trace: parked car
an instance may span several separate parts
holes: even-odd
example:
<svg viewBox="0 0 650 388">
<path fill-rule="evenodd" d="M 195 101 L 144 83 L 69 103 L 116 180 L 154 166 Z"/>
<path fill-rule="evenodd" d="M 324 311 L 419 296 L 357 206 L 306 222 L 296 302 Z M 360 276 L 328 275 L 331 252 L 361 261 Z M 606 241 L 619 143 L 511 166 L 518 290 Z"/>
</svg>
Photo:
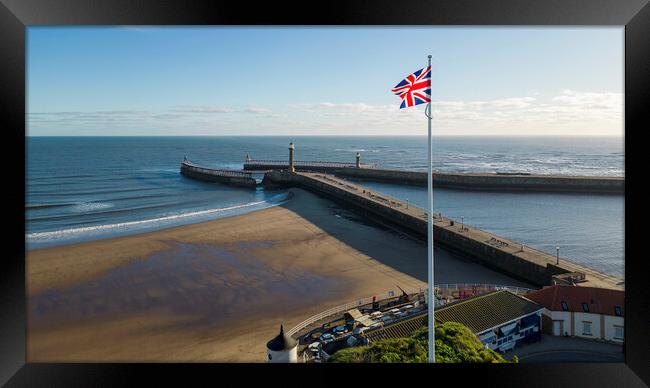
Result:
<svg viewBox="0 0 650 388">
<path fill-rule="evenodd" d="M 331 333 L 324 333 L 319 338 L 321 342 L 327 343 L 335 340 L 334 336 Z"/>
<path fill-rule="evenodd" d="M 344 326 L 340 325 L 342 326 L 337 326 L 333 329 L 333 333 L 336 334 L 343 334 L 348 332 L 348 329 Z"/>
</svg>

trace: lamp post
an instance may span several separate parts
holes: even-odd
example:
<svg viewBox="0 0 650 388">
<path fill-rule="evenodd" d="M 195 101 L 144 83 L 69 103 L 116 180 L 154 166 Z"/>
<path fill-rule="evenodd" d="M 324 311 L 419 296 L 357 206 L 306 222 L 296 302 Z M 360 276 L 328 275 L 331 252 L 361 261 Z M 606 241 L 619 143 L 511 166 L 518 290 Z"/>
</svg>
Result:
<svg viewBox="0 0 650 388">
<path fill-rule="evenodd" d="M 560 247 L 558 246 L 556 246 L 556 265 L 559 265 L 559 253 Z"/>
</svg>

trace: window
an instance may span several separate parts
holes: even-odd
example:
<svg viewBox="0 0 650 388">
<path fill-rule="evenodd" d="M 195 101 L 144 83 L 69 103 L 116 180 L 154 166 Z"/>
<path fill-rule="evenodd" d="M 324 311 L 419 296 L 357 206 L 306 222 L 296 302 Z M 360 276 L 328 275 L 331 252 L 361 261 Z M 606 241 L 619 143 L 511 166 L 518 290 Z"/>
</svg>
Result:
<svg viewBox="0 0 650 388">
<path fill-rule="evenodd" d="M 620 306 L 615 306 L 615 315 L 618 316 L 622 316 L 622 311 Z"/>
<path fill-rule="evenodd" d="M 583 335 L 592 335 L 591 330 L 591 322 L 583 322 Z"/>
<path fill-rule="evenodd" d="M 584 312 L 589 312 L 589 307 L 587 303 L 582 303 L 582 307 Z"/>
<path fill-rule="evenodd" d="M 621 339 L 625 338 L 624 337 L 624 328 L 621 326 L 614 326 L 615 330 L 614 338 Z"/>
<path fill-rule="evenodd" d="M 568 305 L 566 301 L 561 301 L 561 306 L 563 311 L 567 311 L 569 310 Z"/>
</svg>

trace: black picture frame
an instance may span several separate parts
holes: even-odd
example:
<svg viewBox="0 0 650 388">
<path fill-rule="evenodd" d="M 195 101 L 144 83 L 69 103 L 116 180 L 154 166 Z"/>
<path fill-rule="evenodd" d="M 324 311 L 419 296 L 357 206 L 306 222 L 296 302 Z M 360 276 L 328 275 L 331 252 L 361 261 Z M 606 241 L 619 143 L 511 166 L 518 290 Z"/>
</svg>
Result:
<svg viewBox="0 0 650 388">
<path fill-rule="evenodd" d="M 25 169 L 19 166 L 25 159 L 25 47 L 26 27 L 40 25 L 186 25 L 194 24 L 263 25 L 484 25 L 625 26 L 625 212 L 625 229 L 629 232 L 634 210 L 631 200 L 634 164 L 630 162 L 633 146 L 650 127 L 647 104 L 650 99 L 650 43 L 650 7 L 647 0 L 504 0 L 498 1 L 476 0 L 424 1 L 405 0 L 339 1 L 292 4 L 275 2 L 253 3 L 216 1 L 110 0 L 0 0 L 0 111 L 5 147 L 12 155 L 4 158 L 3 192 L 12 203 L 4 211 L 5 247 L 0 274 L 0 382 L 12 386 L 100 386 L 133 385 L 138 378 L 150 384 L 153 380 L 190 384 L 199 378 L 211 385 L 226 385 L 227 378 L 258 379 L 265 385 L 318 385 L 347 384 L 339 373 L 346 373 L 345 379 L 360 377 L 364 381 L 376 380 L 386 386 L 413 383 L 423 377 L 436 381 L 443 379 L 459 385 L 471 379 L 482 386 L 601 386 L 630 387 L 650 384 L 650 294 L 643 266 L 646 255 L 633 255 L 637 243 L 626 234 L 625 239 L 625 301 L 625 363 L 609 364 L 435 365 L 338 365 L 192 364 L 25 364 L 26 332 L 24 210 L 18 202 L 24 201 Z"/>
</svg>

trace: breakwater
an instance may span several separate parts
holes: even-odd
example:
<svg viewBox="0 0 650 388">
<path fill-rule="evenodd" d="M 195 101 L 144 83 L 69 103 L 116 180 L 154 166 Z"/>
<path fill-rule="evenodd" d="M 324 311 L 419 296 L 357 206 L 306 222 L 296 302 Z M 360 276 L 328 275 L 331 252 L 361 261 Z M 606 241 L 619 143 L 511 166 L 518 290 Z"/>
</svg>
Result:
<svg viewBox="0 0 650 388">
<path fill-rule="evenodd" d="M 310 171 L 334 173 L 342 169 L 356 169 L 358 168 L 371 170 L 377 167 L 373 164 L 361 164 L 360 162 L 354 163 L 323 161 L 294 161 L 293 165 L 296 171 Z M 288 160 L 252 160 L 248 159 L 244 162 L 243 167 L 244 171 L 266 171 L 280 169 L 289 170 L 290 165 Z"/>
<path fill-rule="evenodd" d="M 212 169 L 196 166 L 186 159 L 182 161 L 180 172 L 184 175 L 202 181 L 223 183 L 236 186 L 255 188 L 257 184 L 256 180 L 252 177 L 252 173 L 240 171 L 219 169 Z"/>
<path fill-rule="evenodd" d="M 540 286 L 563 282 L 565 277 L 583 278 L 577 285 L 622 289 L 622 279 L 617 278 L 563 259 L 557 263 L 556 257 L 549 254 L 481 230 L 461 225 L 441 215 L 433 215 L 433 225 L 435 242 L 518 279 Z M 263 184 L 271 186 L 301 187 L 347 205 L 375 219 L 395 226 L 423 239 L 427 237 L 427 215 L 425 210 L 381 193 L 374 192 L 363 187 L 328 174 L 320 173 L 291 172 L 282 170 L 266 172 Z"/>
<path fill-rule="evenodd" d="M 605 177 L 571 176 L 492 173 L 447 173 L 433 172 L 433 182 L 436 187 L 445 188 L 475 190 L 528 191 L 601 193 L 606 194 L 620 194 L 624 193 L 625 182 L 623 177 Z M 358 168 L 339 168 L 328 171 L 336 175 L 355 179 L 400 184 L 423 186 L 427 186 L 427 173 L 414 171 Z"/>
</svg>

